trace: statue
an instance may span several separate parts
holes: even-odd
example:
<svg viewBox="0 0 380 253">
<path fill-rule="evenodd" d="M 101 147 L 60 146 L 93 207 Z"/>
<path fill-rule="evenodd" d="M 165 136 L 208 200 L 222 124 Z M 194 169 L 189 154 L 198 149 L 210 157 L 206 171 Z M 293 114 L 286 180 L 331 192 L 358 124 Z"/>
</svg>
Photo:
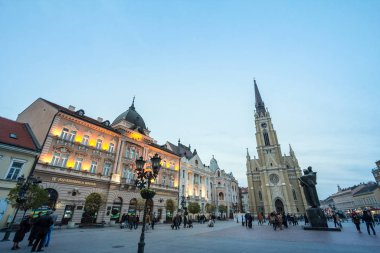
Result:
<svg viewBox="0 0 380 253">
<path fill-rule="evenodd" d="M 301 185 L 303 188 L 304 194 L 308 205 L 314 208 L 316 208 L 320 206 L 320 204 L 318 196 L 316 189 L 316 183 L 317 185 L 316 178 L 316 172 L 312 172 L 312 167 L 309 166 L 307 169 L 303 170 L 304 174 L 304 175 L 299 178 Z"/>
<path fill-rule="evenodd" d="M 305 226 L 304 229 L 327 230 L 329 230 L 326 217 L 323 211 L 320 207 L 320 203 L 316 189 L 316 172 L 312 172 L 312 167 L 309 166 L 307 169 L 303 170 L 304 175 L 299 178 L 300 183 L 303 188 L 304 193 L 307 203 L 310 207 L 306 210 L 306 214 L 309 221 L 310 226 Z"/>
</svg>

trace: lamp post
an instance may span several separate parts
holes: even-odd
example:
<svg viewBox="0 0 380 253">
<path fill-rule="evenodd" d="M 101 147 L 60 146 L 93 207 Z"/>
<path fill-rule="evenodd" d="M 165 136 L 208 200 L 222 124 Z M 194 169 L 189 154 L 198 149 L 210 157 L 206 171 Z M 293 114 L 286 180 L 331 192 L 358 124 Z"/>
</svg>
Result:
<svg viewBox="0 0 380 253">
<path fill-rule="evenodd" d="M 146 222 L 145 220 L 146 216 L 148 199 L 152 199 L 156 193 L 150 191 L 150 187 L 151 181 L 156 178 L 161 167 L 160 163 L 161 159 L 157 153 L 150 159 L 151 163 L 151 168 L 144 168 L 146 161 L 143 160 L 143 156 L 136 160 L 136 165 L 137 179 L 135 180 L 135 184 L 140 190 L 142 196 L 145 200 L 143 219 L 142 232 L 141 230 L 140 240 L 138 244 L 138 253 L 143 253 L 145 244 L 144 240 L 145 238 L 145 226 Z M 147 187 L 145 186 L 147 183 Z"/>
<path fill-rule="evenodd" d="M 3 238 L 2 241 L 9 241 L 9 237 L 13 229 L 13 225 L 21 205 L 26 202 L 26 199 L 25 195 L 31 185 L 36 185 L 42 182 L 38 179 L 32 176 L 31 174 L 26 180 L 23 174 L 21 177 L 18 177 L 17 182 L 17 186 L 20 186 L 17 199 L 16 201 L 17 203 L 17 207 L 14 215 L 12 220 L 9 225 L 6 232 L 5 233 Z"/>
</svg>

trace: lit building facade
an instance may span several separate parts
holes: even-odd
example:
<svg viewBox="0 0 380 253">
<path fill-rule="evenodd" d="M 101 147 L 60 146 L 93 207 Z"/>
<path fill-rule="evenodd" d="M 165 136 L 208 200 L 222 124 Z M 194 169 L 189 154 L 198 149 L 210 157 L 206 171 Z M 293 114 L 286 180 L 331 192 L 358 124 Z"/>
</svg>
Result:
<svg viewBox="0 0 380 253">
<path fill-rule="evenodd" d="M 179 156 L 157 144 L 155 140 L 149 136 L 150 132 L 147 128 L 143 119 L 136 111 L 133 102 L 129 109 L 118 116 L 113 122 L 99 118 L 95 119 L 86 116 L 84 110 L 77 110 L 72 106 L 66 108 L 40 98 L 35 101 L 18 116 L 18 121 L 29 123 L 42 147 L 42 152 L 35 170 L 35 175 L 41 177 L 43 187 L 48 191 L 51 198 L 49 202 L 51 206 L 57 208 L 56 212 L 64 225 L 70 220 L 80 224 L 83 215 L 85 200 L 90 194 L 99 194 L 103 199 L 105 203 L 97 214 L 96 221 L 101 222 L 118 221 L 122 213 L 136 213 L 137 200 L 141 198 L 138 190 L 134 184 L 135 176 L 135 161 L 139 156 L 148 161 L 145 166 L 149 166 L 149 158 L 158 153 L 162 159 L 162 167 L 157 179 L 152 185 L 157 193 L 153 201 L 149 202 L 148 210 L 164 221 L 166 212 L 164 202 L 168 199 L 178 200 L 178 184 Z"/>
</svg>

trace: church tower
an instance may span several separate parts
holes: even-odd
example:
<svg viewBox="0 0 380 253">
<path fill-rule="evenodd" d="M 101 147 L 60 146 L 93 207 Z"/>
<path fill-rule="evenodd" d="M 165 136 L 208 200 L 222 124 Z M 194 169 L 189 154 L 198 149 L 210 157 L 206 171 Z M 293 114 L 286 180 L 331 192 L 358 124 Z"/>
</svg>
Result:
<svg viewBox="0 0 380 253">
<path fill-rule="evenodd" d="M 257 150 L 258 158 L 251 159 L 247 148 L 247 171 L 248 187 L 251 210 L 254 214 L 261 213 L 267 214 L 273 211 L 301 214 L 305 213 L 306 202 L 300 185 L 298 179 L 301 175 L 301 170 L 294 152 L 289 144 L 289 155 L 282 154 L 280 145 L 269 113 L 263 101 L 257 85 L 256 80 L 254 80 L 255 98 L 255 121 Z"/>
</svg>

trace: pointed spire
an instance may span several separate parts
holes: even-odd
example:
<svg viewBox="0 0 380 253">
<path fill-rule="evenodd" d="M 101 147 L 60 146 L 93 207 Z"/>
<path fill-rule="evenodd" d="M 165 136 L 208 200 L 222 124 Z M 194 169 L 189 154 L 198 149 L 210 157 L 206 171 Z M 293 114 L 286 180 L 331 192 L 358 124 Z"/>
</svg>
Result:
<svg viewBox="0 0 380 253">
<path fill-rule="evenodd" d="M 133 98 L 132 105 L 129 107 L 134 110 L 135 110 L 134 102 L 135 100 L 135 95 Z"/>
<path fill-rule="evenodd" d="M 180 137 L 178 140 L 178 147 L 181 142 Z"/>
<path fill-rule="evenodd" d="M 247 160 L 250 160 L 250 156 L 248 148 L 246 148 L 247 150 L 247 155 L 246 156 Z"/>
<path fill-rule="evenodd" d="M 295 156 L 294 152 L 290 144 L 289 145 L 289 150 L 290 156 Z"/>
<path fill-rule="evenodd" d="M 265 105 L 261 97 L 257 84 L 255 78 L 254 80 L 255 96 L 255 103 L 256 111 L 258 114 L 263 113 L 265 113 L 266 109 L 265 110 Z"/>
</svg>

